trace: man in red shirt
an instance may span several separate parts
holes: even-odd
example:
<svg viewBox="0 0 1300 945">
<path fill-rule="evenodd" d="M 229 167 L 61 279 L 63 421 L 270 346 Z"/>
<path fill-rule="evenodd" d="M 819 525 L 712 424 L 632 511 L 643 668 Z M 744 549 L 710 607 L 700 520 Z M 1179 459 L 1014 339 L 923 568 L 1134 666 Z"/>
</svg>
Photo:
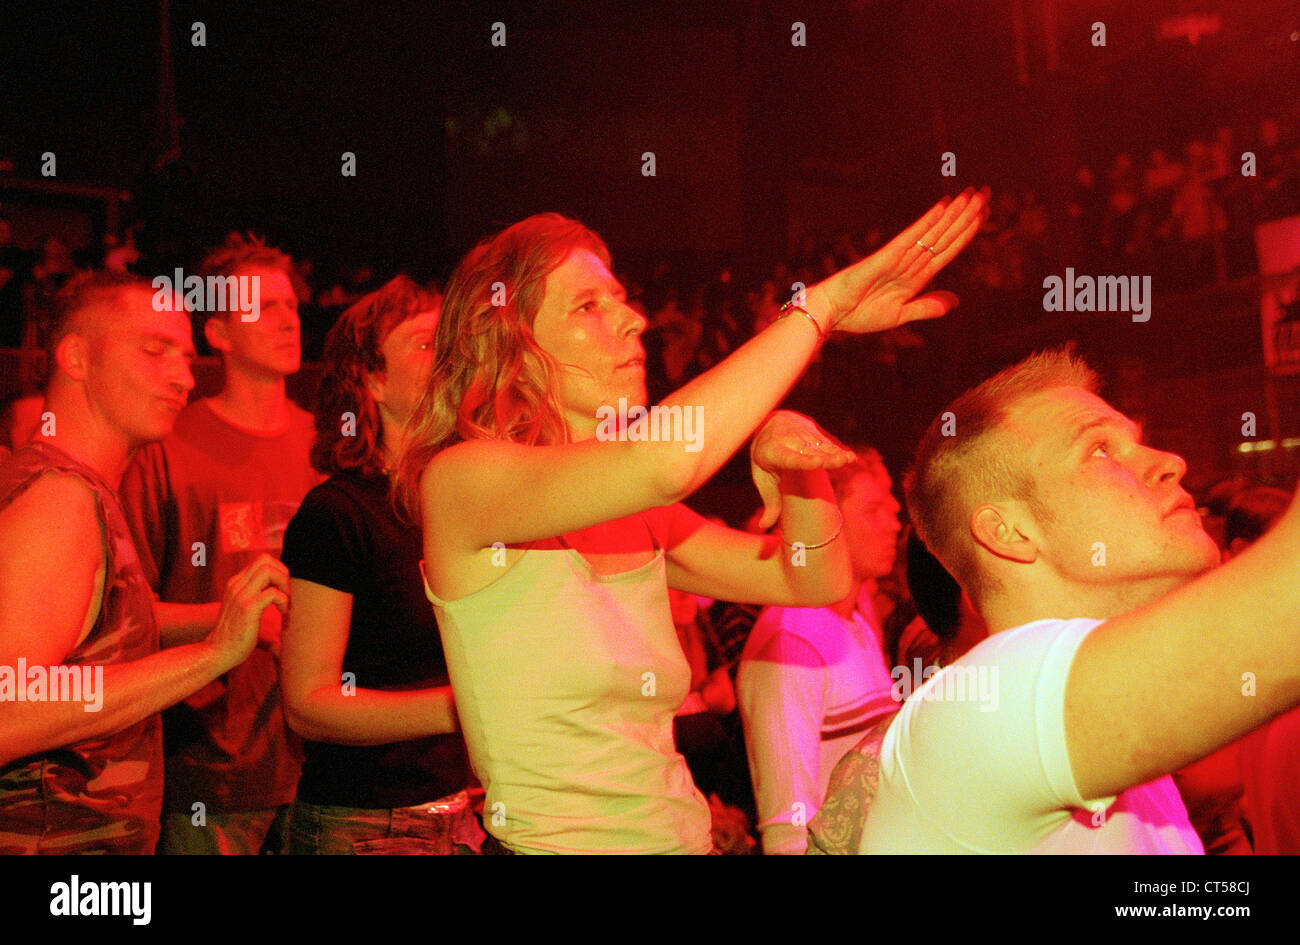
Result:
<svg viewBox="0 0 1300 945">
<path fill-rule="evenodd" d="M 312 416 L 287 399 L 285 381 L 300 365 L 298 303 L 287 255 L 234 234 L 202 264 L 201 279 L 232 278 L 230 295 L 253 303 L 200 313 L 206 339 L 222 355 L 226 383 L 218 395 L 191 403 L 179 416 L 172 436 L 142 452 L 123 480 L 123 500 L 148 579 L 159 597 L 159 621 L 180 636 L 205 633 L 215 615 L 217 592 L 227 577 L 263 552 L 279 556 L 284 530 L 307 491 L 322 479 L 308 463 L 314 430 Z M 279 618 L 272 615 L 262 625 L 261 644 L 249 659 L 165 715 L 166 789 L 161 853 L 278 853 L 299 774 L 302 751 L 281 714 L 278 662 Z"/>
</svg>

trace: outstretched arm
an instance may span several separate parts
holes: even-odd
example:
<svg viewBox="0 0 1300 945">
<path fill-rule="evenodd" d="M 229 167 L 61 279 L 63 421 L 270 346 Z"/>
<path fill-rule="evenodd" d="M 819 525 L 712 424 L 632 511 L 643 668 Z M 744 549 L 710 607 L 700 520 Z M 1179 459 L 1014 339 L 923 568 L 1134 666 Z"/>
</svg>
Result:
<svg viewBox="0 0 1300 945">
<path fill-rule="evenodd" d="M 859 333 L 885 330 L 913 320 L 942 316 L 956 301 L 946 292 L 917 296 L 926 283 L 972 239 L 984 213 L 985 195 L 971 192 L 938 204 L 880 251 L 807 290 L 804 314 L 778 320 L 723 361 L 664 400 L 660 407 L 689 410 L 702 419 L 703 433 L 693 441 L 597 442 L 531 448 L 503 441 L 475 440 L 458 444 L 437 455 L 422 480 L 427 552 L 451 555 L 469 554 L 499 541 L 508 545 L 553 537 L 682 500 L 710 478 L 745 441 L 795 383 L 816 348 L 820 331 L 842 330 Z"/>
<path fill-rule="evenodd" d="M 1300 514 L 1294 501 L 1274 529 L 1239 557 L 1149 605 L 1097 627 L 1079 646 L 1067 681 L 1065 709 L 1067 744 L 1077 786 L 1085 798 L 1104 797 L 1176 770 L 1243 735 L 1300 701 Z"/>
</svg>

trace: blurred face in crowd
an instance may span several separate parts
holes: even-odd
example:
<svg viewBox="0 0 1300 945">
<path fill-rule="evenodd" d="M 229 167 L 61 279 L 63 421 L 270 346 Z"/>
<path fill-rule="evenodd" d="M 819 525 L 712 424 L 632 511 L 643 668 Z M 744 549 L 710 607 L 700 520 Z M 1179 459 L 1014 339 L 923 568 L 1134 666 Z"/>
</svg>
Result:
<svg viewBox="0 0 1300 945">
<path fill-rule="evenodd" d="M 547 277 L 545 292 L 532 329 L 539 345 L 560 363 L 559 398 L 566 422 L 579 439 L 594 435 L 597 409 L 605 405 L 617 407 L 620 398 L 626 398 L 629 407 L 646 405 L 644 354 L 640 338 L 647 320 L 627 304 L 625 290 L 596 254 L 586 249 L 577 249 Z"/>
<path fill-rule="evenodd" d="M 260 379 L 275 380 L 296 373 L 300 367 L 301 355 L 298 312 L 298 299 L 289 276 L 280 269 L 256 266 L 240 268 L 234 275 L 258 279 L 259 308 L 257 319 L 245 321 L 240 312 L 232 311 L 208 318 L 206 329 L 208 341 L 214 348 L 222 353 L 227 369 Z"/>
<path fill-rule="evenodd" d="M 167 437 L 195 382 L 190 369 L 194 354 L 189 319 L 184 311 L 154 311 L 151 290 L 131 288 L 101 300 L 76 316 L 73 330 L 60 342 L 59 368 L 84 385 L 91 409 L 121 434 L 132 447 Z"/>
<path fill-rule="evenodd" d="M 367 378 L 369 390 L 381 408 L 381 414 L 385 424 L 406 425 L 426 385 L 433 364 L 433 341 L 439 313 L 437 308 L 416 315 L 397 325 L 385 339 L 381 346 L 385 366 L 383 371 Z"/>
<path fill-rule="evenodd" d="M 844 519 L 843 527 L 856 580 L 881 578 L 893 571 L 898 537 L 901 527 L 898 517 L 901 507 L 892 494 L 890 477 L 884 467 L 876 461 L 867 463 L 867 468 L 857 473 L 842 492 L 840 499 L 840 509 Z"/>
</svg>

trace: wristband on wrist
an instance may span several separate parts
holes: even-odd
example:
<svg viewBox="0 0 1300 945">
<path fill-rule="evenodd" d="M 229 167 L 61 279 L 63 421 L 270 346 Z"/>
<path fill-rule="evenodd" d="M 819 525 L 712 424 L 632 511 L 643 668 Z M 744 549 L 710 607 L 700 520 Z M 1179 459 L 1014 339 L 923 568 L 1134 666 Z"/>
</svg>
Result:
<svg viewBox="0 0 1300 945">
<path fill-rule="evenodd" d="M 836 512 L 839 517 L 839 524 L 834 534 L 829 538 L 817 544 L 791 543 L 785 539 L 784 535 L 783 526 L 779 533 L 781 542 L 788 547 L 794 549 L 796 544 L 800 544 L 803 550 L 814 550 L 827 546 L 836 540 L 842 532 L 843 526 L 843 516 L 837 506 Z"/>
<path fill-rule="evenodd" d="M 780 320 L 796 312 L 806 317 L 816 328 L 818 335 L 818 346 L 822 346 L 827 336 L 817 319 L 803 306 L 796 303 L 793 299 L 780 306 L 776 320 Z"/>
</svg>

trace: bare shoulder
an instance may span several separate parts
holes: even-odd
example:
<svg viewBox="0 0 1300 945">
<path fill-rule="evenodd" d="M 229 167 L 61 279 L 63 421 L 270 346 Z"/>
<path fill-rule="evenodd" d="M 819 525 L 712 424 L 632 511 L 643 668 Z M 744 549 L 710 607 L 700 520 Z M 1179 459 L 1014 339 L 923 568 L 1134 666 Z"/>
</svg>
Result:
<svg viewBox="0 0 1300 945">
<path fill-rule="evenodd" d="M 98 531 L 99 527 L 95 496 L 91 488 L 77 476 L 52 470 L 40 476 L 20 495 L 0 511 L 0 534 L 21 542 L 28 533 L 31 539 L 62 536 L 75 537 L 91 529 Z"/>
<path fill-rule="evenodd" d="M 0 557 L 0 573 L 7 573 L 10 578 L 34 577 L 41 573 L 57 574 L 62 582 L 73 581 L 92 574 L 103 564 L 102 533 L 94 494 L 90 487 L 76 476 L 52 471 L 38 477 L 24 492 L 0 512 L 0 547 L 5 551 Z"/>
<path fill-rule="evenodd" d="M 517 474 L 525 464 L 539 452 L 539 448 L 496 439 L 475 439 L 459 442 L 439 451 L 420 474 L 420 493 L 426 509 L 459 508 L 463 500 L 485 493 L 494 493 L 506 481 L 519 482 Z"/>
<path fill-rule="evenodd" d="M 476 461 L 476 451 L 471 444 L 459 443 L 439 451 L 419 473 L 419 495 L 426 518 L 449 500 L 453 500 L 465 482 Z"/>
<path fill-rule="evenodd" d="M 473 439 L 461 441 L 440 450 L 433 458 L 426 469 L 426 474 L 457 473 L 475 469 L 482 470 L 496 463 L 521 458 L 535 448 L 505 440 L 493 439 Z"/>
<path fill-rule="evenodd" d="M 0 512 L 0 634 L 0 649 L 46 662 L 58 662 L 83 638 L 93 620 L 105 565 L 101 533 L 93 494 L 87 485 L 74 476 L 52 472 L 41 476 L 20 496 Z"/>
</svg>

